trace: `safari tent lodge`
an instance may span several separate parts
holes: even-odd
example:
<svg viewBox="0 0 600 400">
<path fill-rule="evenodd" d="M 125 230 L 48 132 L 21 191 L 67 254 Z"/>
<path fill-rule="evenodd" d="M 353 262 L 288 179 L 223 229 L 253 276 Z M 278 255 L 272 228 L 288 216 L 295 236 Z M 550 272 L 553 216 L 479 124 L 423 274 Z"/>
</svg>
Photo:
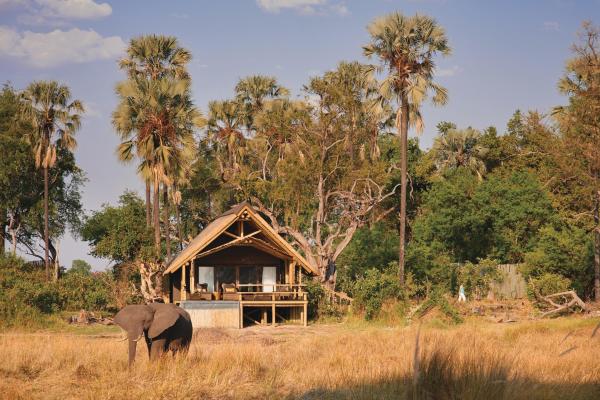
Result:
<svg viewBox="0 0 600 400">
<path fill-rule="evenodd" d="M 165 301 L 178 304 L 190 313 L 194 327 L 226 327 L 241 328 L 253 324 L 273 324 L 289 322 L 307 325 L 307 295 L 302 277 L 319 275 L 317 270 L 266 222 L 249 203 L 244 202 L 233 207 L 210 223 L 169 263 L 164 275 L 166 288 Z"/>
</svg>

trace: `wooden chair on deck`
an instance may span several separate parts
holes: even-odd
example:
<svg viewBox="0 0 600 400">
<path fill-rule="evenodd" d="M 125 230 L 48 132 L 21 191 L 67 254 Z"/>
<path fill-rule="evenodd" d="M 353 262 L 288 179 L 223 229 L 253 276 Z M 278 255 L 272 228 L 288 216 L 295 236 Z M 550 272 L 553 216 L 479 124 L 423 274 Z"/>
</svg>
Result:
<svg viewBox="0 0 600 400">
<path fill-rule="evenodd" d="M 206 283 L 198 283 L 197 286 L 197 291 L 193 296 L 194 299 L 205 300 L 212 300 L 212 293 L 208 292 L 208 284 Z"/>
<path fill-rule="evenodd" d="M 240 299 L 236 285 L 233 283 L 224 283 L 220 286 L 222 286 L 223 292 L 222 296 L 222 300 L 236 301 Z"/>
</svg>

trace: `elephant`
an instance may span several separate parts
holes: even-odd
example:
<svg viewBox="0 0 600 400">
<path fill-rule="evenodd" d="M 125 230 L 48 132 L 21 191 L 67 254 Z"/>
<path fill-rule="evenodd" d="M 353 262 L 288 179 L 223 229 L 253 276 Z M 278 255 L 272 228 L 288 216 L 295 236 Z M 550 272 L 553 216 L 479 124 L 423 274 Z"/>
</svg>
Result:
<svg viewBox="0 0 600 400">
<path fill-rule="evenodd" d="M 128 364 L 130 368 L 135 360 L 137 341 L 144 335 L 150 360 L 156 360 L 164 353 L 170 350 L 174 355 L 178 352 L 187 353 L 192 338 L 193 328 L 190 316 L 185 310 L 173 304 L 155 303 L 144 305 L 129 305 L 120 310 L 112 320 L 126 332 L 129 346 L 128 351 Z"/>
</svg>

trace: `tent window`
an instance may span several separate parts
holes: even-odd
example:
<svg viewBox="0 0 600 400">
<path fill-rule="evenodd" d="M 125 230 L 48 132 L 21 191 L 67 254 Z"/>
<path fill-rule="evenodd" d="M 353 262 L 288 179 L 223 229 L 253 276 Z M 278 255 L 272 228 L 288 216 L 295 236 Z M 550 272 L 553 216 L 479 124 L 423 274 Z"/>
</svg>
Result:
<svg viewBox="0 0 600 400">
<path fill-rule="evenodd" d="M 208 292 L 214 292 L 214 267 L 200 266 L 198 269 L 198 285 L 207 284 L 207 288 Z"/>
<path fill-rule="evenodd" d="M 262 276 L 263 292 L 271 292 L 275 291 L 276 275 L 277 271 L 277 267 L 263 267 L 262 272 Z"/>
</svg>

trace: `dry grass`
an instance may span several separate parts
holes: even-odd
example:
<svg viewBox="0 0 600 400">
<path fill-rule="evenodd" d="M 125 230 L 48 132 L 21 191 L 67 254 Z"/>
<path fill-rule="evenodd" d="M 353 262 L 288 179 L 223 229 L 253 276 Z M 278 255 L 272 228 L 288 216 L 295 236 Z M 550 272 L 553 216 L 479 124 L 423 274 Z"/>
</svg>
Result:
<svg viewBox="0 0 600 400">
<path fill-rule="evenodd" d="M 589 338 L 597 321 L 565 320 L 556 322 L 509 324 L 467 324 L 451 329 L 423 328 L 420 337 L 419 376 L 413 380 L 413 370 L 416 327 L 400 328 L 329 326 L 315 326 L 304 329 L 289 327 L 246 329 L 242 331 L 205 330 L 197 332 L 188 358 L 168 358 L 157 364 L 149 364 L 145 350 L 140 344 L 135 368 L 128 372 L 126 365 L 126 344 L 109 337 L 56 334 L 8 334 L 0 336 L 0 397 L 10 399 L 135 399 L 139 398 L 154 399 L 265 399 L 331 399 L 335 398 L 362 399 L 528 399 L 600 399 L 600 335 Z"/>
</svg>

